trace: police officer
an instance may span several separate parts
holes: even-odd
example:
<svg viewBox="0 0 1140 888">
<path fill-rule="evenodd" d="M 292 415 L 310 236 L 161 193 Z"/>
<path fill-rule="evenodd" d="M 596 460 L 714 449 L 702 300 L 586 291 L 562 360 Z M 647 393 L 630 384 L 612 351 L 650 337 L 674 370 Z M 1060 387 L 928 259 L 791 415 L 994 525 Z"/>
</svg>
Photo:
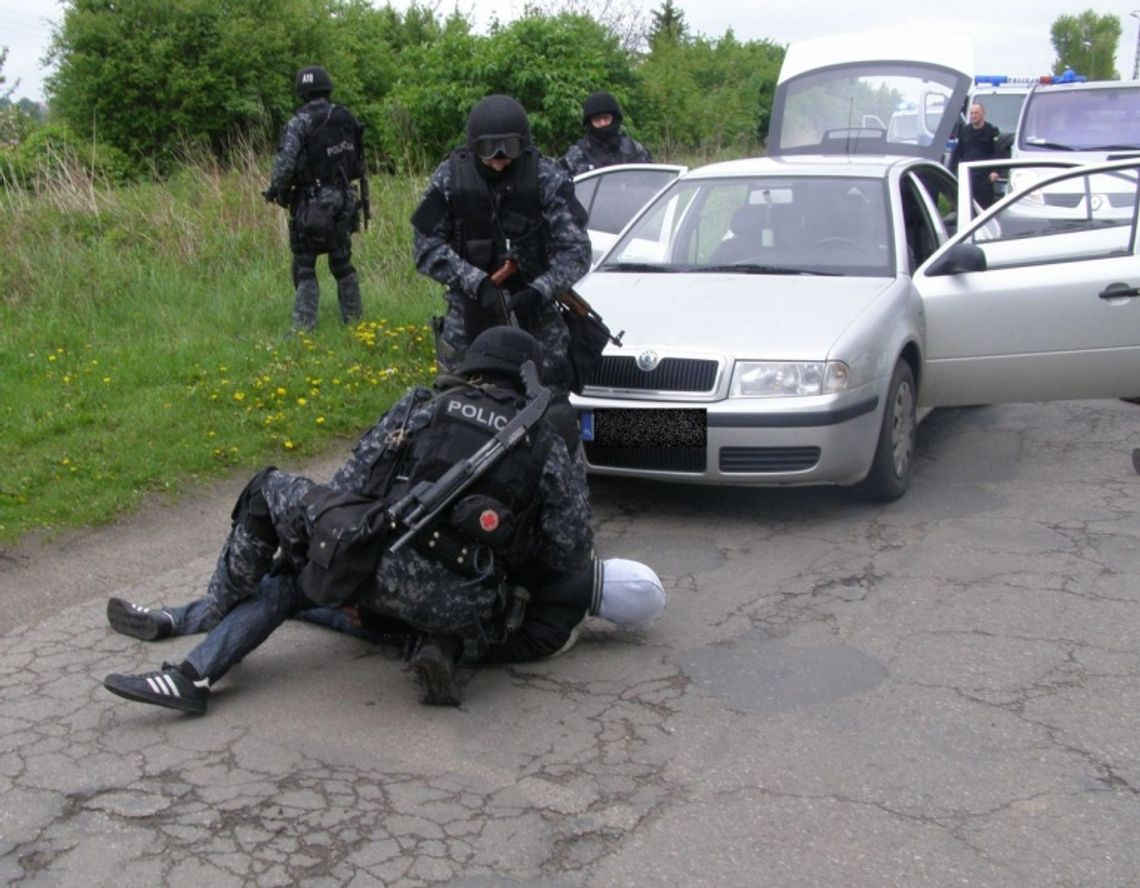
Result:
<svg viewBox="0 0 1140 888">
<path fill-rule="evenodd" d="M 572 181 L 555 162 L 542 156 L 533 144 L 526 111 L 515 99 L 494 94 L 478 102 L 467 117 L 466 142 L 437 167 L 411 220 L 414 231 L 414 258 L 419 271 L 446 286 L 447 313 L 436 321 L 438 363 L 447 372 L 460 365 L 468 345 L 486 328 L 514 320 L 534 335 L 542 347 L 542 382 L 558 390 L 568 390 L 572 376 L 568 355 L 569 335 L 554 298 L 588 272 L 592 249 L 584 226 L 587 214 L 575 198 Z M 511 258 L 519 270 L 497 284 L 491 277 Z"/>
<path fill-rule="evenodd" d="M 383 539 L 369 540 L 374 557 L 359 577 L 341 571 L 342 587 L 330 591 L 311 582 L 312 566 L 336 569 L 339 559 L 352 559 L 351 545 L 324 559 L 321 504 L 339 495 L 349 501 L 393 503 L 422 482 L 431 482 L 486 443 L 525 406 L 520 378 L 523 365 L 541 359 L 536 341 L 522 330 L 498 326 L 479 335 L 446 387 L 412 389 L 360 439 L 352 455 L 326 486 L 270 468 L 258 473 L 239 497 L 229 534 L 204 597 L 181 607 L 149 609 L 116 598 L 108 601 L 108 620 L 115 630 L 144 640 L 208 631 L 206 638 L 181 662 L 144 675 L 109 675 L 103 684 L 124 698 L 195 712 L 205 712 L 210 687 L 288 617 L 318 605 L 354 604 L 370 613 L 399 622 L 429 636 L 412 662 L 429 704 L 456 704 L 455 664 L 550 655 L 573 640 L 574 629 L 589 612 L 634 629 L 650 622 L 664 606 L 664 593 L 653 571 L 637 562 L 614 562 L 610 569 L 612 593 L 604 592 L 605 566 L 593 559 L 587 487 L 581 474 L 572 470 L 565 443 L 544 418 L 406 547 L 392 554 Z M 522 614 L 525 641 L 512 643 L 508 630 Z M 529 592 L 532 606 L 521 606 Z"/>
<path fill-rule="evenodd" d="M 623 132 L 621 128 L 623 117 L 619 104 L 614 96 L 608 92 L 600 91 L 589 95 L 582 105 L 582 122 L 587 134 L 571 146 L 558 162 L 573 176 L 589 170 L 624 163 L 652 163 L 652 156 L 644 146 Z"/>
<path fill-rule="evenodd" d="M 367 183 L 363 152 L 362 127 L 348 109 L 330 102 L 333 83 L 325 68 L 314 66 L 301 69 L 296 76 L 296 93 L 304 103 L 284 128 L 265 197 L 290 210 L 289 232 L 295 297 L 292 326 L 299 330 L 312 330 L 317 324 L 319 293 L 316 271 L 317 255 L 327 253 L 329 269 L 336 281 L 341 318 L 344 323 L 355 323 L 362 315 L 359 281 L 351 259 L 351 234 L 359 230 L 361 209 L 367 222 Z M 360 181 L 362 194 L 359 199 L 353 181 Z"/>
<path fill-rule="evenodd" d="M 959 128 L 958 138 L 948 163 L 949 168 L 957 174 L 959 162 L 978 160 L 987 160 L 1001 157 L 998 144 L 1000 134 L 998 128 L 985 120 L 985 110 L 983 104 L 975 102 L 970 106 L 968 123 Z M 976 202 L 983 208 L 989 207 L 995 200 L 994 185 L 1000 176 L 997 170 L 981 170 L 971 173 L 971 192 Z"/>
</svg>

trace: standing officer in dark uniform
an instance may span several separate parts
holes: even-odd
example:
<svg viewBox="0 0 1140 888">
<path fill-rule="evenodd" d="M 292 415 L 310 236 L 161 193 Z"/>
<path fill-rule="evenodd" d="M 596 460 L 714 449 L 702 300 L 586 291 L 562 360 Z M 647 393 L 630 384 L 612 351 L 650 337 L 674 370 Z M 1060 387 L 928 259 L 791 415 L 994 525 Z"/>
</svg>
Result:
<svg viewBox="0 0 1140 888">
<path fill-rule="evenodd" d="M 569 148 L 559 161 L 572 177 L 589 170 L 623 163 L 653 163 L 652 156 L 647 149 L 622 131 L 621 126 L 623 116 L 619 104 L 614 96 L 608 92 L 600 91 L 592 94 L 584 101 L 582 121 L 587 134 Z"/>
<path fill-rule="evenodd" d="M 109 675 L 104 686 L 121 697 L 192 712 L 205 712 L 210 687 L 287 618 L 317 606 L 355 605 L 361 610 L 429 635 L 411 662 L 426 690 L 425 704 L 458 704 L 455 662 L 520 660 L 553 654 L 573 641 L 577 624 L 591 613 L 631 629 L 647 625 L 664 607 L 664 593 L 654 572 L 637 562 L 593 559 L 588 494 L 583 475 L 573 470 L 564 440 L 539 412 L 505 454 L 397 552 L 389 551 L 390 538 L 367 536 L 364 547 L 355 547 L 341 522 L 328 534 L 329 503 L 390 506 L 470 457 L 540 396 L 533 391 L 523 398 L 522 375 L 541 358 L 536 340 L 522 330 L 499 326 L 478 336 L 454 377 L 441 389 L 414 388 L 359 440 L 350 458 L 325 485 L 271 468 L 256 474 L 236 502 L 229 534 L 204 597 L 180 607 L 149 609 L 113 597 L 108 603 L 107 616 L 115 631 L 148 640 L 207 631 L 209 635 L 180 662 L 143 675 Z"/>
<path fill-rule="evenodd" d="M 461 363 L 468 345 L 486 328 L 515 320 L 542 345 L 542 382 L 558 391 L 568 391 L 572 376 L 568 354 L 569 333 L 554 298 L 588 272 L 592 248 L 585 229 L 586 213 L 574 195 L 573 182 L 555 162 L 542 156 L 533 144 L 526 111 L 515 99 L 493 94 L 477 103 L 468 116 L 466 142 L 435 169 L 421 202 L 411 217 L 414 233 L 414 260 L 419 271 L 446 286 L 446 316 L 436 319 L 438 363 L 449 372 Z M 497 284 L 491 278 L 509 258 L 517 262 L 518 272 Z"/>
<path fill-rule="evenodd" d="M 361 210 L 367 225 L 369 210 L 361 125 L 347 109 L 328 100 L 333 87 L 329 73 L 319 66 L 301 68 L 296 77 L 296 92 L 305 103 L 287 123 L 281 139 L 266 197 L 291 211 L 289 228 L 295 298 L 292 326 L 299 330 L 312 330 L 317 324 L 319 293 L 316 270 L 317 255 L 327 253 L 330 272 L 336 280 L 341 319 L 346 324 L 355 322 L 363 316 L 359 283 L 351 258 L 351 234 L 359 230 Z M 361 190 L 360 199 L 353 182 L 359 180 Z"/>
<path fill-rule="evenodd" d="M 1000 133 L 997 127 L 985 121 L 985 109 L 981 103 L 973 103 L 970 107 L 968 124 L 959 128 L 958 138 L 949 160 L 949 168 L 957 174 L 959 163 L 964 161 L 985 160 L 1000 158 L 998 142 Z M 971 192 L 975 200 L 983 209 L 988 207 L 995 201 L 994 184 L 999 178 L 998 170 L 973 171 L 971 178 Z"/>
</svg>

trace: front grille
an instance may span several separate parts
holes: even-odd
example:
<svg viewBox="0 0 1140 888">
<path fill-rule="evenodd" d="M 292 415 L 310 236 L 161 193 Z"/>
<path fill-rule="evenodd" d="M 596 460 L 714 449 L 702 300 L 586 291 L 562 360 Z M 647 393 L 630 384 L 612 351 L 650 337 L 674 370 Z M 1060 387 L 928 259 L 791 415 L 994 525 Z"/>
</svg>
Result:
<svg viewBox="0 0 1140 888">
<path fill-rule="evenodd" d="M 1084 195 L 1080 193 L 1043 193 L 1044 204 L 1048 206 L 1066 208 L 1075 208 L 1081 201 Z"/>
<path fill-rule="evenodd" d="M 600 368 L 588 379 L 588 386 L 597 388 L 675 392 L 702 393 L 712 392 L 716 384 L 719 362 L 712 360 L 677 358 L 664 358 L 654 370 L 645 373 L 636 366 L 636 356 L 618 355 L 604 355 Z"/>
<path fill-rule="evenodd" d="M 817 447 L 724 447 L 719 452 L 719 468 L 722 473 L 778 473 L 808 470 L 818 463 L 821 450 Z"/>
<path fill-rule="evenodd" d="M 602 447 L 588 441 L 584 446 L 587 459 L 592 466 L 599 467 L 699 473 L 704 472 L 706 465 L 706 449 L 702 447 L 679 448 L 643 447 Z"/>
</svg>

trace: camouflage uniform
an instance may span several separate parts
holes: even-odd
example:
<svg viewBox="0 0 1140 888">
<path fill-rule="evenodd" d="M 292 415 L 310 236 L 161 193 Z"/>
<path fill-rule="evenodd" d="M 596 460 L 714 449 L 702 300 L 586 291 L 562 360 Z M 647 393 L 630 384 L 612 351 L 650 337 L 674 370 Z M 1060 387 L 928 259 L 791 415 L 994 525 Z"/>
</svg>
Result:
<svg viewBox="0 0 1140 888">
<path fill-rule="evenodd" d="M 574 197 L 573 188 L 564 171 L 548 158 L 540 157 L 538 171 L 539 202 L 542 208 L 542 221 L 547 237 L 547 252 L 544 271 L 525 283 L 542 294 L 545 299 L 536 316 L 523 326 L 539 341 L 543 351 L 542 381 L 556 389 L 567 390 L 572 376 L 568 355 L 569 334 L 553 296 L 573 285 L 589 270 L 591 249 L 580 207 Z M 419 271 L 446 286 L 447 309 L 440 334 L 439 361 L 442 368 L 450 372 L 461 360 L 471 339 L 466 314 L 478 309 L 478 290 L 489 274 L 462 257 L 453 245 L 459 220 L 448 212 L 426 231 L 414 228 L 414 260 Z M 445 161 L 433 172 L 422 203 L 441 199 L 451 206 L 455 193 L 451 162 Z"/>
<path fill-rule="evenodd" d="M 287 123 L 281 138 L 272 173 L 269 193 L 278 195 L 278 201 L 290 210 L 289 230 L 295 300 L 293 319 L 295 328 L 309 330 L 316 326 L 319 300 L 316 266 L 318 254 L 327 254 L 329 269 L 336 281 L 341 319 L 345 323 L 355 322 L 363 315 L 358 277 L 352 262 L 351 234 L 359 229 L 358 196 L 356 188 L 346 176 L 340 181 L 312 181 L 313 175 L 305 173 L 303 160 L 307 141 L 329 116 L 333 106 L 327 97 L 319 97 L 305 103 Z M 331 223 L 324 236 L 307 234 L 301 222 L 312 207 L 320 209 Z"/>
<path fill-rule="evenodd" d="M 614 143 L 588 134 L 573 144 L 559 160 L 559 164 L 573 177 L 587 171 L 612 165 L 632 163 L 652 163 L 653 159 L 649 151 L 640 143 L 623 133 Z"/>
<path fill-rule="evenodd" d="M 262 602 L 261 613 L 233 631 L 205 641 L 187 658 L 201 673 L 215 680 L 286 618 L 314 604 L 299 593 L 288 559 L 307 550 L 309 527 L 315 515 L 306 513 L 302 498 L 318 484 L 305 477 L 268 469 L 260 484 L 281 549 L 272 583 L 262 582 L 274 565 L 274 549 L 238 519 L 232 527 L 204 599 L 182 608 L 171 608 L 177 634 L 206 631 L 229 622 L 221 618 L 248 602 L 273 595 L 275 602 Z M 502 606 L 504 591 L 498 583 L 473 581 L 454 572 L 440 561 L 409 546 L 381 558 L 373 583 L 358 603 L 383 617 L 394 617 L 423 632 L 460 636 L 464 641 L 464 657 L 469 663 L 482 655 L 494 639 L 482 635 Z M 574 468 L 563 441 L 545 421 L 532 431 L 529 442 L 516 445 L 548 448 L 538 487 L 540 507 L 536 517 L 539 545 L 532 561 L 506 580 L 540 583 L 589 568 L 593 541 L 585 476 Z M 438 404 L 433 392 L 419 387 L 400 400 L 359 440 L 350 459 L 335 472 L 327 488 L 365 494 L 395 435 L 413 435 L 428 425 Z"/>
</svg>

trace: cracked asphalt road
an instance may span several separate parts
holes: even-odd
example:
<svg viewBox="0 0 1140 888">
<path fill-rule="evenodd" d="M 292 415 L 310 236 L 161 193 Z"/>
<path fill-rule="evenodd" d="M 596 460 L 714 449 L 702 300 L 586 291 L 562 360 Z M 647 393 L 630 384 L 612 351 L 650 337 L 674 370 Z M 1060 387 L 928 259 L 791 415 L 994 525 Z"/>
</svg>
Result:
<svg viewBox="0 0 1140 888">
<path fill-rule="evenodd" d="M 181 657 L 192 638 L 145 644 L 109 632 L 102 612 L 108 594 L 154 603 L 199 595 L 212 567 L 241 478 L 178 506 L 152 506 L 120 525 L 3 553 L 0 667 L 0 882 L 11 885 L 233 886 L 806 886 L 1135 886 L 1140 881 L 1140 480 L 1129 459 L 1140 440 L 1137 405 L 1103 401 L 938 411 L 921 426 L 918 475 L 907 497 L 887 506 L 863 504 L 836 490 L 711 490 L 594 480 L 594 505 L 600 552 L 642 559 L 656 568 L 670 593 L 666 615 L 645 634 L 629 636 L 592 623 L 571 653 L 552 661 L 476 672 L 458 710 L 420 707 L 410 676 L 394 652 L 292 621 L 217 686 L 207 717 L 194 717 L 120 700 L 100 687 L 107 671 L 142 671 Z M 337 460 L 310 467 L 319 476 Z"/>
</svg>

